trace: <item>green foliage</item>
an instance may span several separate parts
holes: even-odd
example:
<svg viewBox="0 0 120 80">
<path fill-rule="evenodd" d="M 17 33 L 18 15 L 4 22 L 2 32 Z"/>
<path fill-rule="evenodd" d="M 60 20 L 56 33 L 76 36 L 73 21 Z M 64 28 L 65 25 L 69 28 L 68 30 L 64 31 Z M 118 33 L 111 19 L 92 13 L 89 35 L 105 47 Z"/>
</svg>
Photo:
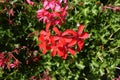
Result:
<svg viewBox="0 0 120 80">
<path fill-rule="evenodd" d="M 37 18 L 36 17 L 36 11 L 41 8 L 42 5 L 37 2 L 40 2 L 36 0 L 32 0 L 35 2 L 35 6 L 31 6 L 21 0 L 13 0 L 15 1 L 10 1 L 10 3 L 4 3 L 4 4 L 0 3 L 0 52 L 9 52 L 15 49 L 16 48 L 20 48 L 21 46 L 25 46 L 29 49 L 28 50 L 22 51 L 20 51 L 19 55 L 15 55 L 21 62 L 21 66 L 17 69 L 4 69 L 0 68 L 0 80 L 26 80 L 30 79 L 31 76 L 36 76 L 38 80 L 39 78 L 43 78 L 43 73 L 47 71 L 48 69 L 49 73 L 49 76 L 54 80 L 99 80 L 103 78 L 109 80 L 110 80 L 115 77 L 115 72 L 116 68 L 120 63 L 120 16 L 120 12 L 114 11 L 111 9 L 102 10 L 103 4 L 105 5 L 120 6 L 120 0 L 112 1 L 109 0 L 105 2 L 101 0 L 100 0 L 101 2 L 97 0 L 69 0 L 68 3 L 68 15 L 65 24 L 60 28 L 63 30 L 70 28 L 76 30 L 77 30 L 77 24 L 83 24 L 86 26 L 85 29 L 89 34 L 90 38 L 85 41 L 85 45 L 82 51 L 76 54 L 75 56 L 69 55 L 67 59 L 65 60 L 64 60 L 57 56 L 53 57 L 52 58 L 49 51 L 46 55 L 43 55 L 39 50 L 37 44 L 38 44 L 37 39 L 40 30 L 45 29 L 45 25 L 41 22 L 38 22 Z M 27 59 L 30 52 L 37 50 L 40 55 L 40 60 L 37 62 L 31 62 L 30 64 L 26 64 L 25 61 Z M 13 8 L 14 12 L 15 10 L 14 16 L 10 16 L 11 21 L 12 19 L 12 24 L 9 24 L 9 17 L 8 13 L 4 9 L 5 5 L 9 9 Z"/>
</svg>

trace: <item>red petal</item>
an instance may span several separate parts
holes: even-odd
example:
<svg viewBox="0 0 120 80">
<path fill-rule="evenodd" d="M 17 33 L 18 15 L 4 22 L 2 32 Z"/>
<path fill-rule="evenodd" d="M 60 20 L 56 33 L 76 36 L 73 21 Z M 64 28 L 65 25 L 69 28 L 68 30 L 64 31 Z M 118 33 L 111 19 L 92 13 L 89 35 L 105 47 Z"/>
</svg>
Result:
<svg viewBox="0 0 120 80">
<path fill-rule="evenodd" d="M 49 31 L 49 26 L 50 28 L 51 23 L 47 23 L 46 26 L 46 31 Z"/>
<path fill-rule="evenodd" d="M 63 39 L 64 39 L 66 43 L 70 43 L 72 40 L 72 38 L 67 36 L 68 37 L 63 37 Z"/>
<path fill-rule="evenodd" d="M 51 54 L 53 57 L 55 56 L 57 51 L 55 50 L 53 50 Z"/>
<path fill-rule="evenodd" d="M 56 34 L 60 36 L 60 32 L 57 27 L 54 27 L 53 30 Z"/>
<path fill-rule="evenodd" d="M 44 40 L 49 40 L 50 36 L 51 36 L 50 33 L 51 32 L 47 32 L 43 30 L 40 32 L 40 37 L 43 36 Z"/>
<path fill-rule="evenodd" d="M 68 58 L 67 57 L 67 54 L 63 54 L 65 55 L 61 57 L 64 59 Z"/>
<path fill-rule="evenodd" d="M 77 36 L 76 32 L 72 30 L 69 29 L 69 30 L 64 31 L 62 34 L 62 36 L 67 36 L 72 35 L 73 37 Z"/>
<path fill-rule="evenodd" d="M 48 50 L 51 50 L 51 46 L 46 46 L 47 51 Z"/>
<path fill-rule="evenodd" d="M 84 44 L 84 40 L 79 40 L 81 41 L 78 41 L 77 45 L 78 43 L 78 51 L 79 51 L 83 48 Z"/>
<path fill-rule="evenodd" d="M 59 44 L 64 46 L 65 44 L 66 46 L 66 40 L 64 38 L 60 38 L 59 40 Z"/>
<path fill-rule="evenodd" d="M 41 36 L 41 34 L 46 35 L 47 34 L 46 31 L 42 30 L 40 33 Z"/>
<path fill-rule="evenodd" d="M 76 54 L 75 50 L 74 50 L 70 48 L 68 48 L 68 51 L 73 55 L 75 55 Z"/>
<path fill-rule="evenodd" d="M 54 36 L 52 36 L 50 37 L 51 41 L 51 44 L 54 45 L 55 45 L 55 43 Z"/>
<path fill-rule="evenodd" d="M 60 19 L 60 13 L 56 12 L 53 12 L 52 16 L 53 15 L 55 17 L 59 17 Z"/>
<path fill-rule="evenodd" d="M 44 37 L 44 35 L 40 35 L 38 38 L 39 41 L 42 42 L 45 40 Z"/>
<path fill-rule="evenodd" d="M 64 56 L 64 52 L 63 54 L 64 50 L 64 49 L 59 47 L 58 50 L 58 56 L 61 56 L 59 57 Z"/>
<path fill-rule="evenodd" d="M 55 41 L 59 40 L 61 38 L 58 36 L 51 36 L 53 37 Z"/>
<path fill-rule="evenodd" d="M 46 44 L 44 43 L 42 44 L 40 44 L 38 45 L 43 54 L 46 54 L 47 50 L 46 49 Z"/>
<path fill-rule="evenodd" d="M 81 34 L 83 32 L 84 26 L 85 25 L 80 25 L 78 28 L 78 34 Z"/>
<path fill-rule="evenodd" d="M 89 36 L 87 32 L 82 33 L 79 37 L 80 38 L 84 39 L 89 38 Z"/>
<path fill-rule="evenodd" d="M 77 42 L 77 40 L 73 39 L 68 45 L 68 47 L 70 47 L 74 46 Z"/>
</svg>

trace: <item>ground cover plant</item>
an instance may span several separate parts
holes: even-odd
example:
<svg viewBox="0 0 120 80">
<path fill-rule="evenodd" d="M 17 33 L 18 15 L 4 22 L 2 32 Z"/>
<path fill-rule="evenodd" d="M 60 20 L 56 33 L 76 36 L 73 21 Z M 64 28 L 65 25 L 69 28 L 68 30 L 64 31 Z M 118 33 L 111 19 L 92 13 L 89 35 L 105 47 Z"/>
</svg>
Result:
<svg viewBox="0 0 120 80">
<path fill-rule="evenodd" d="M 120 78 L 120 38 L 120 0 L 63 0 L 0 0 L 0 80 L 115 80 Z"/>
</svg>

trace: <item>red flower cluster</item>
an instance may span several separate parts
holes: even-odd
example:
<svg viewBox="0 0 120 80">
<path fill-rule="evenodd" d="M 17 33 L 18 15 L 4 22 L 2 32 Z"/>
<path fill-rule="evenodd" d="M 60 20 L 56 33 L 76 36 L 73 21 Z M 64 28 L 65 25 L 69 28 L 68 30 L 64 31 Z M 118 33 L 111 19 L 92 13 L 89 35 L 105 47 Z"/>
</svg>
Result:
<svg viewBox="0 0 120 80">
<path fill-rule="evenodd" d="M 75 55 L 76 51 L 81 51 L 81 50 L 83 47 L 84 43 L 84 39 L 88 38 L 89 36 L 87 32 L 82 33 L 84 28 L 83 24 L 82 26 L 81 24 L 78 28 L 78 31 L 77 32 L 73 30 L 69 29 L 63 32 L 60 32 L 57 27 L 53 27 L 52 31 L 53 30 L 56 34 L 57 35 L 51 35 L 49 28 L 51 24 L 49 23 L 47 23 L 46 28 L 46 30 L 42 30 L 40 33 L 40 35 L 38 39 L 40 43 L 38 44 L 40 45 L 38 45 L 43 54 L 47 54 L 45 53 L 49 50 L 51 50 L 51 55 L 54 56 L 57 54 L 64 59 L 66 59 L 67 55 L 67 52 L 69 52 L 73 55 Z M 75 48 L 76 44 L 77 44 L 77 48 Z"/>
<path fill-rule="evenodd" d="M 0 67 L 4 68 L 3 69 L 7 67 L 8 69 L 13 68 L 14 68 L 18 67 L 19 63 L 18 59 L 17 59 L 13 56 L 11 52 L 6 53 L 2 52 L 1 54 L 0 52 Z"/>
<path fill-rule="evenodd" d="M 62 1 L 64 0 L 44 0 L 43 4 L 43 8 L 37 11 L 37 15 L 38 21 L 44 20 L 42 21 L 45 23 L 51 22 L 52 24 L 50 25 L 55 25 L 59 24 L 60 26 L 64 21 L 65 23 L 65 18 L 67 14 L 66 10 L 67 8 L 67 1 L 66 0 Z M 64 7 L 63 5 L 64 3 Z"/>
</svg>

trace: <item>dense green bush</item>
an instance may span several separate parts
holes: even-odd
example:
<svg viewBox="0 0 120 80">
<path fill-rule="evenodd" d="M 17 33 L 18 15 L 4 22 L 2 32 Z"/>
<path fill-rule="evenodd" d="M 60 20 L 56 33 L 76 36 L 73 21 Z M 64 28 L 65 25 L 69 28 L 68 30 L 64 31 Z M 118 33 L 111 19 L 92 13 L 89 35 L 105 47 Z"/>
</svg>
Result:
<svg viewBox="0 0 120 80">
<path fill-rule="evenodd" d="M 48 51 L 46 55 L 45 55 L 39 50 L 38 45 L 38 40 L 39 32 L 44 29 L 45 29 L 45 25 L 42 21 L 38 22 L 36 15 L 37 14 L 37 10 L 42 8 L 42 4 L 41 1 L 37 0 L 33 0 L 35 4 L 32 6 L 28 4 L 27 4 L 25 0 L 11 0 L 9 1 L 10 2 L 0 3 L 0 51 L 2 55 L 2 52 L 7 53 L 11 52 L 20 62 L 19 66 L 16 68 L 8 69 L 10 68 L 4 68 L 0 67 L 0 80 L 27 80 L 31 79 L 32 80 L 36 80 L 45 78 L 49 80 L 70 80 L 99 80 L 101 79 L 106 80 L 110 80 L 113 78 L 118 77 L 119 74 L 118 74 L 120 62 L 120 24 L 120 0 L 111 0 L 113 1 L 107 0 L 104 1 L 100 0 L 101 1 L 95 0 L 69 0 L 68 3 L 68 8 L 67 10 L 68 14 L 66 18 L 66 22 L 60 27 L 58 28 L 62 31 L 69 29 L 77 30 L 78 26 L 76 25 L 81 24 L 85 25 L 85 29 L 84 31 L 89 33 L 89 38 L 85 40 L 85 44 L 83 49 L 74 56 L 73 56 L 69 54 L 67 58 L 67 59 L 64 60 L 58 56 L 52 57 Z M 38 57 L 40 53 L 40 60 Z"/>
</svg>

